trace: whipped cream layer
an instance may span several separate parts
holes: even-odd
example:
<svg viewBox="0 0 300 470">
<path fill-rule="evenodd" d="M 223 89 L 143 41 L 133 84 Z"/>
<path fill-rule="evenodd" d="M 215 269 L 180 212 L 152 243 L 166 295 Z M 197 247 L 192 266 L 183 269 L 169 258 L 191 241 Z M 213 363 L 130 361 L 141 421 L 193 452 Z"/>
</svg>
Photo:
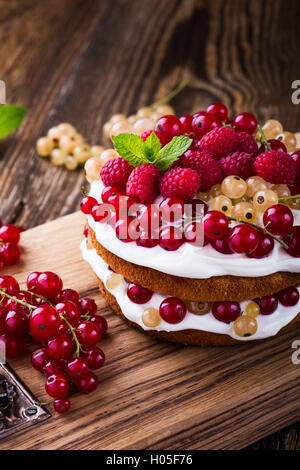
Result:
<svg viewBox="0 0 300 470">
<path fill-rule="evenodd" d="M 279 271 L 294 272 L 300 272 L 300 260 L 289 255 L 278 242 L 275 242 L 274 250 L 268 257 L 260 259 L 248 258 L 244 255 L 237 254 L 225 255 L 218 252 L 209 245 L 202 247 L 197 247 L 189 243 L 184 243 L 178 250 L 171 252 L 165 250 L 158 246 L 151 248 L 140 247 L 135 242 L 129 243 L 125 243 L 119 240 L 116 236 L 114 230 L 109 224 L 96 222 L 92 216 L 88 216 L 88 223 L 95 233 L 98 241 L 102 245 L 108 250 L 126 261 L 172 275 L 190 278 L 208 278 L 216 276 L 230 275 L 252 277 L 265 276 Z M 99 202 L 101 202 L 101 194 L 104 186 L 101 180 L 97 180 L 91 184 L 90 196 L 92 196 Z M 300 211 L 293 211 L 295 221 L 293 225 L 300 225 Z"/>
<path fill-rule="evenodd" d="M 257 333 L 249 337 L 241 337 L 236 335 L 233 328 L 233 323 L 227 324 L 219 321 L 210 313 L 201 316 L 188 312 L 183 320 L 177 324 L 170 324 L 162 320 L 160 324 L 154 328 L 149 328 L 143 323 L 142 318 L 143 311 L 148 307 L 152 307 L 158 310 L 161 303 L 167 296 L 158 293 L 154 293 L 150 301 L 142 305 L 136 304 L 129 299 L 127 295 L 127 281 L 123 278 L 121 284 L 117 288 L 112 290 L 107 288 L 106 283 L 112 272 L 102 258 L 97 254 L 96 249 L 87 249 L 87 241 L 85 238 L 81 244 L 82 255 L 84 260 L 88 262 L 95 273 L 104 284 L 107 290 L 114 296 L 124 315 L 127 319 L 141 326 L 145 330 L 170 331 L 179 331 L 189 329 L 199 330 L 227 335 L 240 341 L 249 341 L 267 338 L 275 335 L 295 318 L 299 312 L 299 305 L 292 307 L 284 307 L 279 302 L 277 310 L 273 314 L 266 316 L 260 314 L 256 318 L 258 325 Z M 240 302 L 242 312 L 249 301 Z M 300 288 L 297 289 L 300 293 Z"/>
</svg>

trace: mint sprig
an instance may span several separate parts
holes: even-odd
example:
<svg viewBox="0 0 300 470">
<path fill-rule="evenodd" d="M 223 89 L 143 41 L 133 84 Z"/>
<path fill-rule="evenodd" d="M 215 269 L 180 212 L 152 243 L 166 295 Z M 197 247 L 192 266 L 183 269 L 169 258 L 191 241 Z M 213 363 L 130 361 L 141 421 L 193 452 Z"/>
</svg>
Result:
<svg viewBox="0 0 300 470">
<path fill-rule="evenodd" d="M 4 138 L 16 129 L 17 129 L 23 120 L 26 114 L 27 110 L 25 107 L 10 104 L 0 105 L 0 138 Z"/>
<path fill-rule="evenodd" d="M 158 167 L 160 171 L 166 171 L 190 146 L 193 140 L 186 136 L 176 136 L 167 144 L 162 149 L 160 141 L 154 132 L 152 132 L 144 143 L 140 136 L 132 134 L 120 134 L 114 137 L 113 140 L 114 146 L 119 155 L 129 162 L 132 166 L 136 167 L 145 163 L 151 163 Z"/>
</svg>

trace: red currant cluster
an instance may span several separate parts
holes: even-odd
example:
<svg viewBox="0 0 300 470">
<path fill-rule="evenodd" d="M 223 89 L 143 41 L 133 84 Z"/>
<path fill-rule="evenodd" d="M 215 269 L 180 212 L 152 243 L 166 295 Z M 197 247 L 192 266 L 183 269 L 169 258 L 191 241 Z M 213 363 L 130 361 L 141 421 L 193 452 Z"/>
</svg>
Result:
<svg viewBox="0 0 300 470">
<path fill-rule="evenodd" d="M 32 272 L 27 279 L 27 290 L 21 290 L 17 281 L 11 276 L 0 276 L 0 341 L 5 344 L 7 358 L 17 357 L 23 353 L 25 340 L 29 335 L 42 347 L 32 354 L 32 366 L 37 370 L 44 373 L 46 377 L 45 391 L 54 399 L 54 407 L 60 414 L 69 410 L 71 405 L 70 401 L 67 397 L 71 383 L 79 391 L 83 393 L 90 393 L 98 387 L 98 378 L 92 371 L 100 368 L 104 364 L 105 356 L 103 351 L 96 346 L 107 330 L 107 323 L 104 317 L 97 315 L 97 307 L 95 301 L 89 298 L 84 298 L 80 300 L 78 292 L 72 289 L 63 289 L 63 284 L 61 278 L 53 272 Z"/>
<path fill-rule="evenodd" d="M 20 240 L 20 233 L 25 229 L 9 224 L 3 225 L 0 219 L 0 269 L 6 266 L 10 266 L 15 264 L 19 261 L 21 254 L 18 244 Z"/>
</svg>

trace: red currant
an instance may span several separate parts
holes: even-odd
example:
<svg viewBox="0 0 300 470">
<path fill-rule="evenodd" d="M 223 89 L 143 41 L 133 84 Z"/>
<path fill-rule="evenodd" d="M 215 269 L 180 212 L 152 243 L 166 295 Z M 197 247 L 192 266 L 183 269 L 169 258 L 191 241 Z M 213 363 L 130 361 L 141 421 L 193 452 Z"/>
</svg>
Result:
<svg viewBox="0 0 300 470">
<path fill-rule="evenodd" d="M 60 414 L 64 414 L 68 412 L 70 410 L 71 406 L 71 401 L 67 398 L 61 398 L 63 399 L 58 399 L 54 400 L 53 405 L 54 410 Z"/>
<path fill-rule="evenodd" d="M 84 237 L 87 238 L 89 233 L 88 225 L 86 224 L 85 224 L 83 232 Z"/>
<path fill-rule="evenodd" d="M 98 327 L 95 323 L 88 321 L 83 321 L 85 322 L 81 322 L 77 328 L 77 334 L 79 342 L 84 346 L 90 347 L 94 346 L 99 342 L 100 338 L 100 332 Z"/>
<path fill-rule="evenodd" d="M 5 331 L 17 337 L 24 336 L 28 332 L 29 326 L 28 318 L 25 312 L 18 308 L 16 310 L 12 310 L 8 311 L 8 312 L 5 319 Z"/>
<path fill-rule="evenodd" d="M 52 272 L 46 272 L 40 273 L 37 279 L 35 289 L 35 293 L 47 298 L 48 299 L 53 299 L 60 295 L 62 288 L 63 284 L 61 278 L 56 274 Z"/>
<path fill-rule="evenodd" d="M 182 125 L 180 121 L 176 116 L 172 115 L 167 115 L 160 118 L 156 123 L 154 129 L 155 133 L 160 140 L 163 146 L 164 145 L 171 141 L 174 136 L 178 136 L 184 133 Z"/>
<path fill-rule="evenodd" d="M 49 356 L 53 359 L 67 359 L 70 355 L 72 352 L 72 343 L 71 339 L 67 336 L 61 335 L 59 335 L 49 340 L 46 347 L 46 350 Z"/>
<path fill-rule="evenodd" d="M 60 302 L 56 304 L 55 309 L 59 316 L 62 314 L 72 326 L 77 326 L 80 321 L 80 311 L 78 305 L 77 306 L 74 302 L 67 300 L 66 301 Z"/>
<path fill-rule="evenodd" d="M 191 203 L 192 215 L 193 218 L 199 218 L 203 215 L 205 215 L 208 211 L 208 206 L 205 202 L 200 199 L 194 198 Z"/>
<path fill-rule="evenodd" d="M 83 356 L 87 361 L 89 369 L 94 370 L 96 370 L 102 367 L 105 361 L 105 355 L 103 351 L 99 348 L 98 347 L 94 347 L 89 350 L 89 351 L 82 354 Z"/>
<path fill-rule="evenodd" d="M 153 204 L 145 204 L 141 207 L 141 211 L 138 217 L 138 219 L 141 229 L 141 233 L 144 231 L 150 238 L 155 238 L 155 235 L 158 231 L 161 224 L 161 214 L 160 210 L 158 206 Z"/>
<path fill-rule="evenodd" d="M 80 207 L 81 211 L 85 214 L 91 214 L 91 212 L 94 206 L 98 204 L 97 200 L 93 197 L 89 196 L 84 196 L 81 200 Z"/>
<path fill-rule="evenodd" d="M 226 216 L 222 213 L 218 211 L 208 211 L 204 216 L 202 220 L 203 222 L 204 234 L 207 238 L 212 239 L 216 239 L 223 238 L 228 230 L 228 220 Z"/>
<path fill-rule="evenodd" d="M 135 231 L 134 218 L 132 217 L 128 217 L 125 219 L 121 219 L 117 220 L 115 227 L 115 230 L 117 238 L 121 241 L 125 243 L 129 243 L 132 242 L 138 238 L 138 237 L 135 236 L 134 229 Z"/>
<path fill-rule="evenodd" d="M 233 252 L 229 246 L 228 243 L 228 238 L 226 235 L 224 238 L 212 240 L 210 242 L 211 246 L 217 251 L 223 254 L 229 255 L 227 254 L 232 254 Z"/>
<path fill-rule="evenodd" d="M 274 239 L 268 235 L 263 233 L 264 232 L 259 232 L 259 241 L 257 247 L 247 255 L 250 258 L 263 258 L 267 256 L 273 251 L 274 247 Z"/>
<path fill-rule="evenodd" d="M 236 129 L 237 131 L 246 132 L 253 135 L 257 128 L 257 120 L 254 115 L 248 112 L 244 112 L 239 114 L 233 119 L 233 125 Z"/>
<path fill-rule="evenodd" d="M 68 361 L 67 365 L 66 370 L 68 374 L 71 378 L 78 379 L 84 378 L 88 373 L 89 369 L 87 360 L 81 357 L 77 357 Z"/>
<path fill-rule="evenodd" d="M 144 304 L 148 302 L 152 297 L 153 293 L 152 291 L 139 285 L 134 283 L 130 283 L 127 287 L 127 295 L 131 301 L 137 304 Z"/>
<path fill-rule="evenodd" d="M 228 239 L 228 244 L 231 250 L 236 253 L 242 253 L 249 254 L 257 248 L 259 241 L 259 231 L 255 228 L 251 226 L 244 224 L 240 224 L 242 225 L 238 225 L 231 229 Z"/>
<path fill-rule="evenodd" d="M 117 198 L 121 195 L 125 195 L 125 190 L 120 186 L 114 185 L 116 186 L 108 186 L 103 189 L 102 194 L 102 201 L 105 203 L 109 203 L 114 205 L 113 202 L 114 204 Z"/>
<path fill-rule="evenodd" d="M 278 293 L 278 297 L 280 302 L 283 306 L 289 307 L 293 306 L 297 304 L 299 300 L 299 292 L 297 288 L 295 287 L 287 287 L 289 288 L 284 289 Z"/>
<path fill-rule="evenodd" d="M 33 352 L 31 359 L 31 363 L 34 369 L 35 369 L 40 372 L 43 372 L 45 366 L 49 360 L 49 357 L 44 347 Z"/>
<path fill-rule="evenodd" d="M 33 311 L 30 317 L 30 333 L 36 337 L 43 340 L 52 338 L 57 335 L 59 329 L 60 323 L 60 318 L 58 314 L 55 309 L 51 306 L 47 304 L 44 304 L 34 310 Z"/>
<path fill-rule="evenodd" d="M 281 235 L 288 234 L 291 230 L 293 226 L 294 221 L 294 217 L 292 211 L 286 206 L 281 204 L 277 204 L 270 207 L 265 211 L 263 218 L 263 222 L 268 231 L 275 235 Z"/>
<path fill-rule="evenodd" d="M 60 399 L 65 397 L 67 395 L 69 388 L 69 384 L 67 378 L 62 374 L 54 374 L 47 378 L 45 386 L 46 393 L 50 396 L 56 399 Z"/>
<path fill-rule="evenodd" d="M 33 291 L 34 290 L 36 289 L 37 280 L 39 276 L 42 273 L 38 272 L 32 272 L 27 278 L 27 283 L 26 281 L 27 287 L 28 289 Z"/>
<path fill-rule="evenodd" d="M 218 117 L 211 114 L 200 114 L 196 113 L 197 115 L 193 117 L 192 126 L 194 134 L 198 137 L 202 137 L 203 135 L 217 127 L 221 127 L 221 121 Z"/>
<path fill-rule="evenodd" d="M 102 316 L 98 315 L 94 315 L 90 320 L 91 322 L 96 324 L 98 327 L 100 332 L 101 338 L 102 338 L 107 331 L 108 325 L 106 319 Z"/>
<path fill-rule="evenodd" d="M 13 225 L 2 225 L 0 228 L 0 239 L 4 242 L 10 242 L 16 245 L 19 243 L 20 237 L 20 230 L 16 227 Z"/>
<path fill-rule="evenodd" d="M 49 377 L 53 375 L 62 374 L 64 371 L 64 366 L 62 362 L 57 360 L 51 359 L 45 363 L 43 369 L 44 373 L 46 377 Z"/>
<path fill-rule="evenodd" d="M 2 305 L 0 305 L 0 335 L 4 332 L 5 328 L 5 320 L 7 312 L 6 308 Z"/>
<path fill-rule="evenodd" d="M 193 131 L 192 125 L 193 117 L 192 115 L 184 115 L 179 118 L 179 119 L 182 125 L 184 135 L 185 134 L 191 135 L 190 134 L 194 132 Z"/>
<path fill-rule="evenodd" d="M 90 298 L 84 298 L 80 300 L 79 304 L 79 308 L 81 316 L 86 316 L 84 315 L 92 316 L 96 315 L 97 311 L 97 306 L 94 300 Z"/>
<path fill-rule="evenodd" d="M 65 289 L 60 293 L 59 300 L 60 301 L 62 302 L 67 301 L 71 301 L 77 305 L 79 304 L 79 296 L 78 292 L 72 289 Z"/>
<path fill-rule="evenodd" d="M 92 372 L 88 372 L 88 373 L 84 378 L 75 380 L 75 385 L 78 390 L 82 393 L 84 393 L 88 394 L 96 390 L 97 387 L 99 382 L 97 376 Z"/>
<path fill-rule="evenodd" d="M 140 236 L 137 241 L 136 239 L 136 244 L 139 246 L 147 248 L 152 248 L 158 245 L 158 240 L 154 238 L 152 238 L 148 236 L 146 231 L 142 230 L 140 233 Z"/>
<path fill-rule="evenodd" d="M 21 254 L 20 250 L 17 245 L 11 242 L 8 242 L 0 246 L 0 255 L 1 259 L 5 266 L 10 266 L 16 264 L 19 260 L 21 256 Z"/>
<path fill-rule="evenodd" d="M 7 358 L 14 358 L 19 356 L 23 353 L 24 349 L 24 339 L 21 337 L 17 337 L 8 333 L 7 331 L 0 336 L 0 343 L 3 342 L 5 347 L 5 353 Z"/>
<path fill-rule="evenodd" d="M 292 155 L 293 160 L 296 162 L 297 166 L 297 171 L 295 181 L 296 185 L 298 183 L 300 183 L 300 152 L 299 150 L 295 152 Z M 294 193 L 297 194 L 299 193 Z"/>
<path fill-rule="evenodd" d="M 168 323 L 172 324 L 176 324 L 180 322 L 185 318 L 187 311 L 186 305 L 181 299 L 174 297 L 169 297 L 161 302 L 159 309 L 160 316 Z"/>
<path fill-rule="evenodd" d="M 159 205 L 160 213 L 163 220 L 169 222 L 173 222 L 181 220 L 183 216 L 184 212 L 184 202 L 181 198 L 174 196 L 172 197 L 167 197 L 163 199 Z"/>
<path fill-rule="evenodd" d="M 93 207 L 91 213 L 92 216 L 96 222 L 105 223 L 110 217 L 110 212 L 108 209 L 106 204 L 98 204 L 94 206 Z"/>
<path fill-rule="evenodd" d="M 290 234 L 283 237 L 284 242 L 288 245 L 288 249 L 286 250 L 291 256 L 296 257 L 300 257 L 300 226 L 298 225 L 293 227 Z"/>
<path fill-rule="evenodd" d="M 277 309 L 278 303 L 278 299 L 277 295 L 273 294 L 274 295 L 268 295 L 259 299 L 256 299 L 256 302 L 259 304 L 260 308 L 260 313 L 263 315 L 267 315 L 271 314 Z"/>
<path fill-rule="evenodd" d="M 176 251 L 184 242 L 184 240 L 182 232 L 178 227 L 172 226 L 168 226 L 166 227 L 162 227 L 162 228 L 159 233 L 159 243 L 160 247 L 168 251 Z"/>
<path fill-rule="evenodd" d="M 206 110 L 207 113 L 210 114 L 217 116 L 221 121 L 226 121 L 226 120 L 228 116 L 228 110 L 226 106 L 222 103 L 219 102 L 215 102 L 208 106 Z"/>
<path fill-rule="evenodd" d="M 287 153 L 287 151 L 286 147 L 283 142 L 279 141 L 281 140 L 273 139 L 269 139 L 271 140 L 268 140 L 269 145 L 271 149 L 271 150 L 282 151 L 286 153 Z M 263 153 L 266 151 L 265 147 L 262 153 Z"/>
<path fill-rule="evenodd" d="M 240 304 L 237 302 L 224 301 L 222 302 L 214 302 L 212 306 L 212 313 L 217 320 L 227 323 L 232 322 L 236 320 L 236 318 L 240 316 L 241 312 Z"/>
<path fill-rule="evenodd" d="M 19 293 L 20 289 L 18 282 L 17 283 L 16 279 L 9 275 L 3 275 L 5 276 L 0 276 L 0 289 L 5 290 L 5 292 L 11 296 L 13 296 Z"/>
</svg>

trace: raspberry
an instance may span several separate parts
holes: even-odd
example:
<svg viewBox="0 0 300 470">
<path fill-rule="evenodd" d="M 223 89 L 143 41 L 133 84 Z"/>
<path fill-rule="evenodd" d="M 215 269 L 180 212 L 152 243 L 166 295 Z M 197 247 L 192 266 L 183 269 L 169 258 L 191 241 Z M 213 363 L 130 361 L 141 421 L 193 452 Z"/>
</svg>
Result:
<svg viewBox="0 0 300 470">
<path fill-rule="evenodd" d="M 168 170 L 163 176 L 160 183 L 160 188 L 161 194 L 165 197 L 177 196 L 181 198 L 185 201 L 191 201 L 196 194 L 199 189 L 201 181 L 198 172 L 192 169 L 188 168 L 173 168 L 175 169 Z"/>
<path fill-rule="evenodd" d="M 199 146 L 199 150 L 209 152 L 215 159 L 219 160 L 220 158 L 232 153 L 238 148 L 239 143 L 239 139 L 237 133 L 234 129 L 227 127 L 219 127 L 214 129 L 206 134 L 202 138 Z"/>
<path fill-rule="evenodd" d="M 223 176 L 219 163 L 211 157 L 211 155 L 205 152 L 197 151 L 192 152 L 188 151 L 184 154 L 182 163 L 183 167 L 188 168 L 194 169 L 199 173 L 201 180 L 201 191 L 208 191 L 214 184 L 221 183 Z"/>
<path fill-rule="evenodd" d="M 274 184 L 293 184 L 296 176 L 297 167 L 296 163 L 290 155 L 282 151 L 271 150 L 264 153 L 258 156 L 255 160 L 254 165 L 257 175 L 261 177 L 267 181 Z"/>
<path fill-rule="evenodd" d="M 238 151 L 246 153 L 254 157 L 257 156 L 258 152 L 258 146 L 255 140 L 252 135 L 246 132 L 237 132 L 237 133 L 239 141 Z"/>
<path fill-rule="evenodd" d="M 149 136 L 150 136 L 153 131 L 151 130 L 147 130 L 149 131 L 144 131 L 141 136 L 141 137 L 144 143 L 146 141 Z"/>
<path fill-rule="evenodd" d="M 221 159 L 220 162 L 221 167 L 225 176 L 235 175 L 245 179 L 255 174 L 253 163 L 254 163 L 254 158 L 250 155 L 244 152 L 237 151 L 232 154 L 228 156 Z"/>
<path fill-rule="evenodd" d="M 126 194 L 129 196 L 136 196 L 143 202 L 153 202 L 159 190 L 159 178 L 160 174 L 159 170 L 155 165 L 146 163 L 135 168 L 132 172 L 127 182 L 126 189 Z"/>
<path fill-rule="evenodd" d="M 109 186 L 118 185 L 125 188 L 129 177 L 133 169 L 133 167 L 125 160 L 121 157 L 117 157 L 119 158 L 114 158 L 105 163 L 101 170 L 100 175 L 103 182 L 105 186 Z"/>
</svg>

